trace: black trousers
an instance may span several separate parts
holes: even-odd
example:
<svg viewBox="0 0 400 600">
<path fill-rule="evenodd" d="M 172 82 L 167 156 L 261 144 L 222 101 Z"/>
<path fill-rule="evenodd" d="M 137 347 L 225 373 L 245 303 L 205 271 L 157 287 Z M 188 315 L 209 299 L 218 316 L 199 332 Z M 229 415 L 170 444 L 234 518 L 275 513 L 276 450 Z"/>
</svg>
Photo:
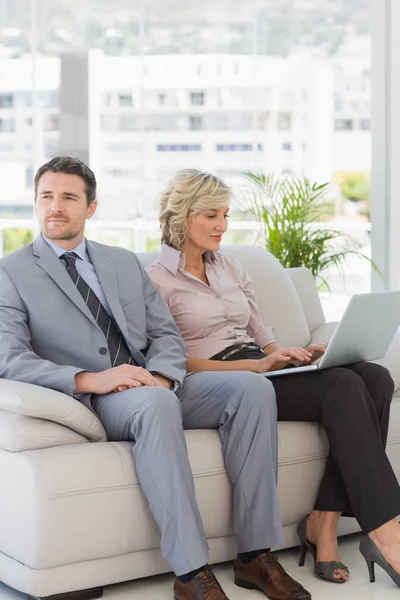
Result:
<svg viewBox="0 0 400 600">
<path fill-rule="evenodd" d="M 390 408 L 394 387 L 393 381 L 387 369 L 374 363 L 361 362 L 347 366 L 270 378 L 275 390 L 278 410 L 278 421 L 312 421 L 321 423 L 324 427 L 330 444 L 330 450 L 315 505 L 315 510 L 342 512 L 344 516 L 355 516 L 363 532 L 368 533 L 400 514 L 400 488 L 385 451 L 388 431 Z M 259 353 L 237 353 L 234 359 L 261 358 Z"/>
<path fill-rule="evenodd" d="M 321 511 L 339 511 L 345 516 L 356 517 L 364 533 L 368 533 L 400 514 L 400 488 L 385 451 L 388 431 L 390 408 L 394 386 L 388 370 L 381 366 L 367 362 L 313 372 L 271 378 L 276 393 L 278 410 L 278 421 L 316 421 L 324 426 L 330 445 L 330 451 L 314 508 Z"/>
</svg>

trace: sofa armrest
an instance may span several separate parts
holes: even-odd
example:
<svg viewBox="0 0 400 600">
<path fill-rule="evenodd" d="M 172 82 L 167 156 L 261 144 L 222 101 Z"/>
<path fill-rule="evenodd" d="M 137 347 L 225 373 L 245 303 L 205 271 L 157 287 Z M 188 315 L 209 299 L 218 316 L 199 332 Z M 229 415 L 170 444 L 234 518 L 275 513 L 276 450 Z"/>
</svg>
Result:
<svg viewBox="0 0 400 600">
<path fill-rule="evenodd" d="M 325 324 L 325 318 L 317 287 L 313 275 L 309 269 L 302 267 L 286 269 L 286 271 L 291 280 L 294 285 L 302 306 L 310 332 L 312 332 L 318 328 Z"/>
<path fill-rule="evenodd" d="M 328 343 L 331 339 L 334 332 L 339 322 L 328 322 L 330 323 L 325 323 L 320 326 L 311 332 L 311 344 L 319 344 Z"/>
<path fill-rule="evenodd" d="M 380 364 L 388 369 L 394 382 L 395 386 L 394 396 L 400 397 L 400 328 L 396 333 L 389 348 L 384 357 L 373 362 Z"/>
<path fill-rule="evenodd" d="M 90 443 L 87 438 L 64 426 L 48 420 L 30 417 L 14 413 L 8 411 L 0 410 L 0 449 L 10 452 L 19 452 L 37 450 L 75 444 Z"/>
<path fill-rule="evenodd" d="M 31 384 L 0 379 L 0 410 L 15 414 L 56 423 L 80 435 L 92 442 L 103 441 L 107 440 L 105 431 L 98 417 L 91 411 L 74 398 L 57 391 Z"/>
</svg>

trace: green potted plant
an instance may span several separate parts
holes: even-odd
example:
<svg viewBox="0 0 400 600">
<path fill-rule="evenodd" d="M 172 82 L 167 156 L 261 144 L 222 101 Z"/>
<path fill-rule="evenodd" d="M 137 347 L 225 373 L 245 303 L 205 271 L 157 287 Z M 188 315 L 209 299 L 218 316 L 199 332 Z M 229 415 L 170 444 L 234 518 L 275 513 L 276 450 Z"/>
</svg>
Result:
<svg viewBox="0 0 400 600">
<path fill-rule="evenodd" d="M 349 255 L 356 255 L 368 261 L 376 271 L 380 273 L 375 264 L 360 251 L 360 245 L 348 235 L 335 229 L 319 228 L 316 224 L 326 219 L 327 201 L 332 190 L 332 183 L 319 184 L 310 182 L 307 178 L 290 175 L 281 176 L 260 174 L 248 172 L 244 174 L 246 181 L 241 194 L 245 208 L 259 224 L 260 236 L 263 246 L 274 255 L 285 268 L 306 267 L 310 269 L 314 277 L 329 290 L 329 285 L 322 274 L 328 267 L 335 266 L 343 272 L 343 266 Z"/>
</svg>

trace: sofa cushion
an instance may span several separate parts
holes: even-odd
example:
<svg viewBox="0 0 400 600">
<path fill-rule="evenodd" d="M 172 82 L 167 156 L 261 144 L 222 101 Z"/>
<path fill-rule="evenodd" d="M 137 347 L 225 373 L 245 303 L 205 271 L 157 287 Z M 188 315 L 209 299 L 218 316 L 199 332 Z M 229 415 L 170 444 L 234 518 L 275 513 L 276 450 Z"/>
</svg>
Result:
<svg viewBox="0 0 400 600">
<path fill-rule="evenodd" d="M 11 412 L 0 410 L 0 448 L 13 452 L 20 452 L 26 450 L 34 450 L 72 444 L 80 444 L 88 442 L 86 438 L 68 428 L 56 423 L 41 419 L 29 417 Z"/>
<path fill-rule="evenodd" d="M 106 441 L 106 433 L 98 417 L 92 412 L 75 399 L 60 392 L 30 384 L 0 379 L 0 409 L 12 413 L 49 421 L 60 424 L 92 442 L 101 441 Z"/>
<path fill-rule="evenodd" d="M 252 279 L 261 315 L 265 324 L 273 326 L 276 341 L 282 346 L 306 346 L 310 341 L 310 332 L 302 305 L 293 283 L 286 271 L 273 255 L 261 247 L 242 245 L 244 246 L 225 246 L 221 248 L 221 252 L 235 256 L 244 266 Z M 143 266 L 147 266 L 159 256 L 157 252 L 138 254 Z"/>
<path fill-rule="evenodd" d="M 34 569 L 51 568 L 60 565 L 121 555 L 159 547 L 160 535 L 138 481 L 130 444 L 126 442 L 95 443 L 77 444 L 42 450 L 17 453 L 0 452 L 0 464 L 5 490 L 0 497 L 0 551 Z M 324 433 L 313 423 L 279 423 L 279 495 L 284 523 L 294 523 L 310 510 L 324 469 L 327 445 Z M 189 457 L 194 477 L 195 491 L 207 538 L 220 539 L 232 534 L 232 490 L 225 469 L 218 430 L 191 430 L 185 432 Z M 37 522 L 47 525 L 38 529 Z M 293 489 L 297 499 L 293 503 Z"/>
</svg>

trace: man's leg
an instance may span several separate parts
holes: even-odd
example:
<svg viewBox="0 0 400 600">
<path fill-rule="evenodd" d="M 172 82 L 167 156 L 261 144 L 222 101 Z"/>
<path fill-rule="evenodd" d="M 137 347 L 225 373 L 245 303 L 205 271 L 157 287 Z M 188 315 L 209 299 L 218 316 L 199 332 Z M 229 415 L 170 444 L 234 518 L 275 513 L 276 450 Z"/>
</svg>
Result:
<svg viewBox="0 0 400 600">
<path fill-rule="evenodd" d="M 284 543 L 281 519 L 278 504 L 276 483 L 277 477 L 277 432 L 275 395 L 270 381 L 259 375 L 247 372 L 205 372 L 192 374 L 186 377 L 184 384 L 178 395 L 182 403 L 183 423 L 185 429 L 219 428 L 226 468 L 233 488 L 233 523 L 239 553 L 280 545 Z"/>
<path fill-rule="evenodd" d="M 190 468 L 182 425 L 180 403 L 174 393 L 163 388 L 146 386 L 121 392 L 92 397 L 92 406 L 104 425 L 109 441 L 132 441 L 132 450 L 139 481 L 161 533 L 161 552 L 176 574 L 180 575 L 204 566 L 208 560 L 208 547 L 195 496 L 192 473 Z"/>
</svg>

